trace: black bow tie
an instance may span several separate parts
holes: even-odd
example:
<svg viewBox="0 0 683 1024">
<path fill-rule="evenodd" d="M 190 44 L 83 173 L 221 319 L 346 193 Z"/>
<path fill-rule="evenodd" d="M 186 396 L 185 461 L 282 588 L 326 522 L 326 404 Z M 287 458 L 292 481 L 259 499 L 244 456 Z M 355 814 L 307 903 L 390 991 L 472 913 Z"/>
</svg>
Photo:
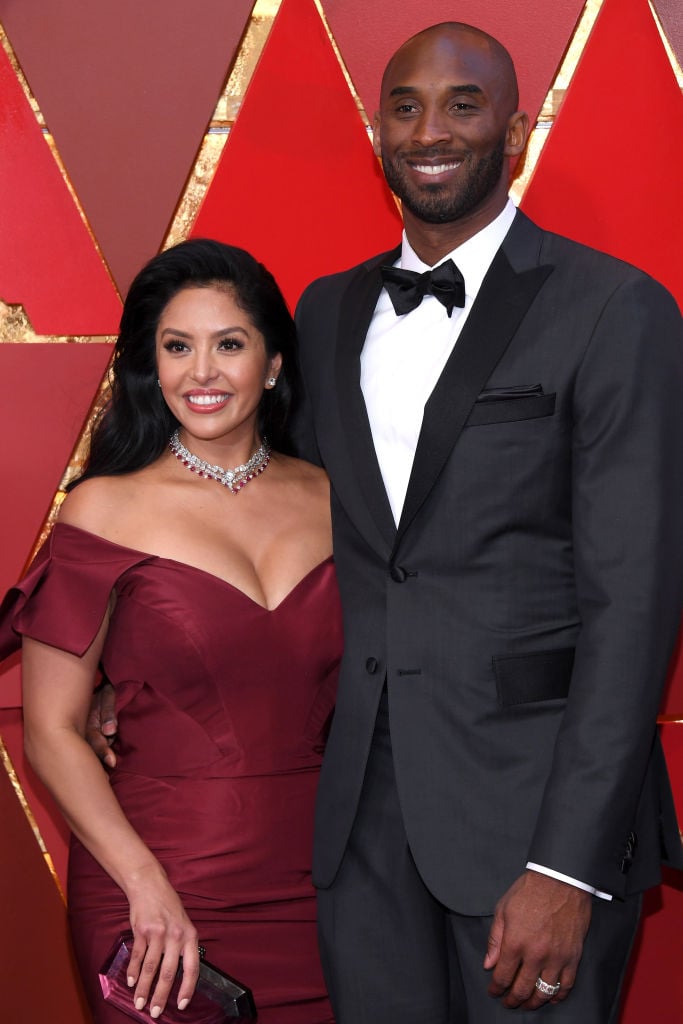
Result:
<svg viewBox="0 0 683 1024">
<path fill-rule="evenodd" d="M 446 307 L 449 318 L 455 306 L 465 307 L 465 285 L 463 277 L 451 258 L 432 270 L 420 273 L 388 266 L 380 267 L 383 281 L 397 315 L 408 313 L 419 306 L 425 294 L 432 294 Z"/>
</svg>

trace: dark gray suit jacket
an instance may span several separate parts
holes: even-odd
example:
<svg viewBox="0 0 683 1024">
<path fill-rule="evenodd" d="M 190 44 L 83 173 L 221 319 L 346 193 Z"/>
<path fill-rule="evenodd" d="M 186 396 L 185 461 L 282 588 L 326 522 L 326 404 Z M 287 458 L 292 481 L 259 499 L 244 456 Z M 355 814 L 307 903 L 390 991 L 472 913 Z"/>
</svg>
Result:
<svg viewBox="0 0 683 1024">
<path fill-rule="evenodd" d="M 360 386 L 359 356 L 381 286 L 379 267 L 398 256 L 389 252 L 347 272 L 315 281 L 303 295 L 297 313 L 303 372 L 319 459 L 332 478 L 335 555 L 344 609 L 345 648 L 337 706 L 319 788 L 313 879 L 324 888 L 334 880 L 353 821 L 381 692 L 386 678 L 397 783 L 410 846 L 426 885 L 441 902 L 464 914 L 486 914 L 530 859 L 620 896 L 657 883 L 661 857 L 683 866 L 683 859 L 655 719 L 679 621 L 683 594 L 683 326 L 675 301 L 661 286 L 633 267 L 539 229 L 519 212 L 482 285 L 465 327 L 428 402 L 403 513 L 397 530 L 384 491 Z"/>
</svg>

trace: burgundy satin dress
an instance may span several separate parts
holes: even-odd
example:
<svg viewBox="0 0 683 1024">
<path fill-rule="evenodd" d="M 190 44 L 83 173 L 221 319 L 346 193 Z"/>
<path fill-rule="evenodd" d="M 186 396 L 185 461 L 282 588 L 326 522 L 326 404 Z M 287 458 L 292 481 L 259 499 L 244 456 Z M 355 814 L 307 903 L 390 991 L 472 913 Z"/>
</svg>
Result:
<svg viewBox="0 0 683 1024">
<path fill-rule="evenodd" d="M 314 893 L 310 875 L 314 799 L 327 728 L 333 709 L 342 638 L 339 597 L 331 558 L 317 566 L 270 612 L 221 578 L 185 564 L 132 550 L 66 524 L 57 524 L 24 580 L 6 598 L 0 623 L 0 651 L 6 654 L 22 633 L 81 656 L 99 629 L 112 589 L 117 596 L 102 658 L 103 669 L 116 690 L 119 721 L 118 767 L 110 773 L 112 786 L 130 822 L 161 861 L 199 933 L 207 959 L 253 989 L 260 1024 L 321 1024 L 332 1021 L 317 952 Z M 124 1024 L 128 1018 L 102 1001 L 97 972 L 118 934 L 129 927 L 127 903 L 121 891 L 80 844 L 73 840 L 69 866 L 69 912 L 76 955 L 97 1024 Z"/>
</svg>

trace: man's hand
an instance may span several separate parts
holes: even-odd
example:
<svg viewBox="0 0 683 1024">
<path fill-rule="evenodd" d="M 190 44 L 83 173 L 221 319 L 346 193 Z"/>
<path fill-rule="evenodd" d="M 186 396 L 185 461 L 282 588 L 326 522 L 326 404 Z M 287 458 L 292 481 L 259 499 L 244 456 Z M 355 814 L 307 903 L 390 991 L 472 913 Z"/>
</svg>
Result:
<svg viewBox="0 0 683 1024">
<path fill-rule="evenodd" d="M 529 869 L 511 886 L 498 903 L 488 941 L 488 949 L 483 968 L 494 970 L 488 994 L 502 998 L 503 1005 L 509 1008 L 536 1009 L 548 1002 L 558 1003 L 566 998 L 573 986 L 591 916 L 592 895 L 576 887 Z M 560 981 L 561 987 L 557 994 L 549 999 L 534 987 L 539 976 L 551 986 Z"/>
<path fill-rule="evenodd" d="M 86 726 L 86 740 L 102 762 L 113 769 L 116 764 L 116 756 L 110 745 L 115 738 L 118 726 L 115 710 L 115 691 L 109 683 L 105 683 L 93 695 Z"/>
</svg>

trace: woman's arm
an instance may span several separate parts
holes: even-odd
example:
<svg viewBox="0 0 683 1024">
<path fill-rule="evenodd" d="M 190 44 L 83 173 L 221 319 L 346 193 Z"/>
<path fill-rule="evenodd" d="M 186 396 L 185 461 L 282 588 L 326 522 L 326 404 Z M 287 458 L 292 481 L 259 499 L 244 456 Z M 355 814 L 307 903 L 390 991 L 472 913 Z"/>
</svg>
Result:
<svg viewBox="0 0 683 1024">
<path fill-rule="evenodd" d="M 124 892 L 130 904 L 130 920 L 135 938 L 128 971 L 129 984 L 135 987 L 134 1000 L 139 1009 L 148 1001 L 153 981 L 163 957 L 163 964 L 150 1001 L 152 1018 L 160 1016 L 177 969 L 179 955 L 183 957 L 183 979 L 179 994 L 179 1005 L 192 996 L 198 975 L 197 934 L 161 865 L 128 822 L 110 786 L 105 772 L 84 738 L 94 679 L 108 626 L 108 615 L 88 651 L 80 658 L 24 636 L 22 668 L 24 696 L 25 748 L 31 764 L 54 796 L 72 831 Z"/>
</svg>

